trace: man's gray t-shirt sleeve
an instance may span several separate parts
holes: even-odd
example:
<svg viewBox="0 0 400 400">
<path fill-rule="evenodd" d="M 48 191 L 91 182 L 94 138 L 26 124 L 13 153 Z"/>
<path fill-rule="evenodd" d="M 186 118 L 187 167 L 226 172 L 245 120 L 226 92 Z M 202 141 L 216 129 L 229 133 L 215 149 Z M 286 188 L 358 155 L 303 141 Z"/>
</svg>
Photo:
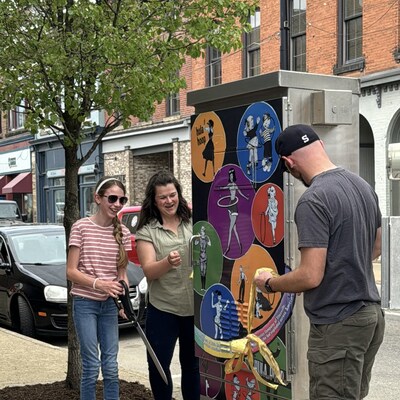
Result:
<svg viewBox="0 0 400 400">
<path fill-rule="evenodd" d="M 329 241 L 329 218 L 326 209 L 316 202 L 309 200 L 300 201 L 296 209 L 295 215 L 295 219 L 298 235 L 298 248 L 327 248 Z"/>
</svg>

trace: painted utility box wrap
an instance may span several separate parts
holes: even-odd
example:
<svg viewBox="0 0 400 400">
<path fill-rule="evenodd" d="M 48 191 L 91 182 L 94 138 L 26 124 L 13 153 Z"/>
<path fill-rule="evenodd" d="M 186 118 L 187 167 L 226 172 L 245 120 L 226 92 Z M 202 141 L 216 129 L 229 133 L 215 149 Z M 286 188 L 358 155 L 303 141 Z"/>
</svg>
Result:
<svg viewBox="0 0 400 400">
<path fill-rule="evenodd" d="M 193 257 L 196 318 L 195 324 L 196 350 L 200 360 L 202 395 L 212 398 L 243 399 L 258 399 L 267 398 L 262 393 L 272 393 L 283 399 L 291 399 L 291 386 L 286 377 L 286 334 L 285 325 L 292 312 L 295 295 L 278 293 L 265 294 L 253 287 L 254 301 L 250 305 L 250 293 L 254 276 L 258 268 L 269 268 L 279 274 L 285 274 L 283 250 L 284 232 L 284 214 L 283 175 L 275 149 L 274 143 L 282 128 L 282 98 L 228 109 L 201 113 L 192 117 L 191 140 L 193 175 L 193 206 L 195 223 L 193 229 Z M 281 375 L 286 385 L 279 385 L 275 390 L 266 386 L 251 371 L 252 366 L 262 378 L 274 384 L 278 382 L 272 369 L 259 353 L 257 345 L 250 348 L 255 361 L 250 366 L 247 358 L 238 372 L 226 373 L 225 364 L 232 356 L 232 342 L 246 337 L 250 332 L 267 344 L 278 364 Z"/>
<path fill-rule="evenodd" d="M 293 221 L 294 210 L 298 199 L 304 191 L 304 186 L 282 171 L 275 149 L 276 138 L 285 127 L 297 123 L 312 124 L 315 120 L 319 125 L 314 127 L 318 132 L 334 162 L 356 172 L 358 168 L 358 105 L 359 87 L 358 80 L 283 71 L 273 73 L 188 93 L 188 104 L 196 107 L 191 120 L 192 194 L 193 212 L 192 263 L 194 272 L 195 328 L 196 353 L 200 360 L 201 386 L 201 398 L 245 400 L 308 399 L 307 342 L 309 323 L 302 308 L 302 296 L 290 293 L 262 293 L 253 286 L 253 277 L 262 268 L 267 268 L 274 274 L 284 275 L 298 264 L 297 234 Z M 328 90 L 331 108 L 324 107 L 323 119 L 318 111 L 321 107 L 318 94 Z M 331 109 L 336 118 L 330 118 Z"/>
</svg>

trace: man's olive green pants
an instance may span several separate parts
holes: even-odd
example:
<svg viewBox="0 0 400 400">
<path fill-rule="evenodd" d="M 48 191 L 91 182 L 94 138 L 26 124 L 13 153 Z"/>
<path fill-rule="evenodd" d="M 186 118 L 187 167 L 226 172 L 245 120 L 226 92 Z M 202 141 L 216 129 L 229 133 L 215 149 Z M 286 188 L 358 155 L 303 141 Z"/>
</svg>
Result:
<svg viewBox="0 0 400 400">
<path fill-rule="evenodd" d="M 372 367 L 379 348 L 383 340 L 385 325 L 384 313 L 379 304 L 375 304 L 363 307 L 351 316 L 337 323 L 317 325 L 311 324 L 308 345 L 309 345 L 308 354 L 310 382 L 310 400 L 359 400 L 365 398 L 368 393 Z"/>
</svg>

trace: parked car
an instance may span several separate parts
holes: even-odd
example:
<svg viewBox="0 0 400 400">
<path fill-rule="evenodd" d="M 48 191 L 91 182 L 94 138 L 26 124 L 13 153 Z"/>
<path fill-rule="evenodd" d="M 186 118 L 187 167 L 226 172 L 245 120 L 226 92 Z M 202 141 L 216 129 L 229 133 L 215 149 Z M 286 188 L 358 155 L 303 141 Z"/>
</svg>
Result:
<svg viewBox="0 0 400 400">
<path fill-rule="evenodd" d="M 120 210 L 118 214 L 119 218 L 124 225 L 130 230 L 131 234 L 131 238 L 132 250 L 128 252 L 128 256 L 129 260 L 136 264 L 140 264 L 137 254 L 136 247 L 136 241 L 135 237 L 137 228 L 138 221 L 141 209 L 141 206 L 126 206 Z"/>
<path fill-rule="evenodd" d="M 0 199 L 0 220 L 24 221 L 28 220 L 27 219 L 27 215 L 26 214 L 22 214 L 16 201 L 12 200 L 4 200 Z"/>
<path fill-rule="evenodd" d="M 0 323 L 6 325 L 27 336 L 50 335 L 60 336 L 67 335 L 67 291 L 66 268 L 66 243 L 64 227 L 59 225 L 40 224 L 14 223 L 0 224 Z M 138 311 L 140 316 L 140 323 L 144 325 L 145 296 L 147 285 L 142 269 L 130 262 L 128 268 L 128 275 L 130 286 L 130 298 L 134 309 Z M 120 318 L 119 323 L 120 328 L 131 326 L 130 322 Z"/>
</svg>

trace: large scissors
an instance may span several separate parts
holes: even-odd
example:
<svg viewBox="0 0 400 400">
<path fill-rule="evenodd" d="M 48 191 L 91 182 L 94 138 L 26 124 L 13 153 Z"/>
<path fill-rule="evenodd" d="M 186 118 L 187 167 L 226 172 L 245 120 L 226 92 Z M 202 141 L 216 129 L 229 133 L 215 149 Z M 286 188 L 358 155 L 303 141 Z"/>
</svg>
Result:
<svg viewBox="0 0 400 400">
<path fill-rule="evenodd" d="M 139 312 L 134 311 L 130 300 L 129 293 L 129 288 L 124 280 L 120 280 L 119 283 L 123 286 L 124 290 L 124 294 L 114 298 L 114 300 L 119 310 L 123 309 L 128 319 L 137 330 L 145 345 L 147 350 L 151 357 L 157 369 L 165 383 L 168 385 L 168 380 L 163 368 L 154 351 L 143 330 L 138 322 Z"/>
</svg>

